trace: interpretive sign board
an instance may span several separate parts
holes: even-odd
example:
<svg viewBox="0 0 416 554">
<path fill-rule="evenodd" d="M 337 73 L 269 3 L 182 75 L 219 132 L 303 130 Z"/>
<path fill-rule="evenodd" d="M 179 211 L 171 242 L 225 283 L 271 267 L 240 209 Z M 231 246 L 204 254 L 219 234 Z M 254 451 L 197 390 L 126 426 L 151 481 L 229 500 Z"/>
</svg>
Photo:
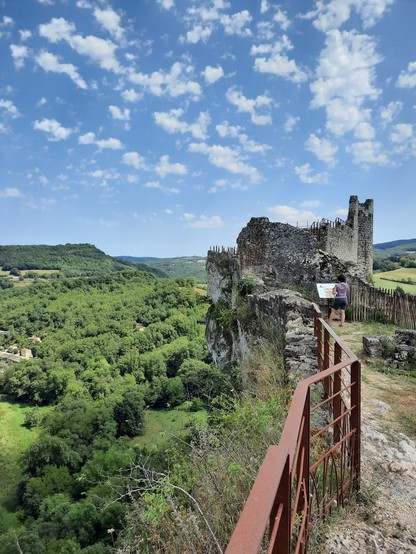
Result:
<svg viewBox="0 0 416 554">
<path fill-rule="evenodd" d="M 317 287 L 319 298 L 324 299 L 330 299 L 334 298 L 333 290 L 335 285 L 335 283 L 317 283 L 316 285 Z"/>
</svg>

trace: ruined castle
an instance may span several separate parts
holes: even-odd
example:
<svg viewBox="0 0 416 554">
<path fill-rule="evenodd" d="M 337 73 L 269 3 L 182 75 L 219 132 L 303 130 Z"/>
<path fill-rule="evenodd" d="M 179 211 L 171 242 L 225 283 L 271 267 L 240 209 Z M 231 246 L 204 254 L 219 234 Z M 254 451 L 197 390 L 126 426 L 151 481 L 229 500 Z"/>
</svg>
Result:
<svg viewBox="0 0 416 554">
<path fill-rule="evenodd" d="M 241 292 L 250 283 L 250 293 L 247 298 L 255 317 L 280 325 L 286 336 L 286 364 L 289 370 L 298 369 L 303 372 L 312 367 L 315 356 L 313 351 L 312 310 L 310 300 L 319 301 L 316 284 L 334 282 L 338 274 L 344 273 L 351 278 L 366 280 L 372 271 L 373 217 L 373 199 L 359 204 L 357 196 L 350 196 L 347 221 L 339 219 L 333 222 L 325 219 L 307 228 L 301 228 L 278 222 L 270 222 L 267 217 L 252 218 L 237 238 L 237 248 L 212 248 L 208 253 L 206 266 L 208 295 L 214 308 L 226 309 L 235 314 L 234 329 L 226 330 L 212 318 L 207 321 L 207 341 L 214 360 L 220 367 L 225 367 L 234 361 L 244 358 L 249 349 L 250 331 L 238 315 L 238 306 L 241 302 Z M 306 345 L 303 352 L 299 344 Z"/>
</svg>

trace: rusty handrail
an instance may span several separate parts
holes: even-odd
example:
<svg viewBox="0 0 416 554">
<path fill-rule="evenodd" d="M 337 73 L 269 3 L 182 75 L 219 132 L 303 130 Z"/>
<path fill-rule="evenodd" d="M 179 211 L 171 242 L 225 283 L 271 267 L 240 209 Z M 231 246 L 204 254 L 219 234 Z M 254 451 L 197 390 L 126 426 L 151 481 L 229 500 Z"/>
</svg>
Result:
<svg viewBox="0 0 416 554">
<path fill-rule="evenodd" d="M 331 511 L 333 505 L 343 505 L 350 492 L 358 491 L 360 472 L 361 370 L 359 359 L 325 322 L 318 306 L 314 305 L 314 332 L 317 339 L 317 374 L 299 382 L 294 392 L 279 444 L 270 446 L 258 474 L 226 550 L 226 554 L 257 554 L 264 545 L 268 533 L 268 554 L 306 553 L 309 534 L 314 525 Z M 317 401 L 311 401 L 311 393 L 319 396 Z"/>
</svg>

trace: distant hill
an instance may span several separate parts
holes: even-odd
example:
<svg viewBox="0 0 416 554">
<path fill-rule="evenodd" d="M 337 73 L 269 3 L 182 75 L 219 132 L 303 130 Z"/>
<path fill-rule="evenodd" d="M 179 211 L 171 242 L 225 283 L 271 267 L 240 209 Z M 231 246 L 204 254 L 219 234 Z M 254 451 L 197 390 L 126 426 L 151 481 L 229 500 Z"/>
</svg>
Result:
<svg viewBox="0 0 416 554">
<path fill-rule="evenodd" d="M 134 257 L 128 256 L 118 256 L 117 259 L 130 262 L 142 263 L 148 267 L 163 271 L 168 276 L 172 278 L 181 277 L 194 277 L 199 283 L 206 282 L 206 274 L 205 267 L 206 257 L 190 256 L 171 258 Z"/>
<path fill-rule="evenodd" d="M 139 264 L 133 264 L 128 261 L 119 260 L 109 256 L 91 244 L 66 244 L 62 245 L 20 245 L 0 246 L 0 266 L 5 272 L 15 268 L 21 271 L 40 270 L 56 270 L 68 277 L 99 274 L 131 268 L 154 273 L 160 276 L 166 276 L 163 272 L 151 270 L 147 265 Z"/>
<path fill-rule="evenodd" d="M 373 245 L 373 251 L 374 257 L 382 258 L 387 257 L 394 255 L 404 255 L 410 253 L 416 254 L 416 238 L 411 239 L 404 239 L 392 241 L 391 242 L 379 243 Z"/>
</svg>

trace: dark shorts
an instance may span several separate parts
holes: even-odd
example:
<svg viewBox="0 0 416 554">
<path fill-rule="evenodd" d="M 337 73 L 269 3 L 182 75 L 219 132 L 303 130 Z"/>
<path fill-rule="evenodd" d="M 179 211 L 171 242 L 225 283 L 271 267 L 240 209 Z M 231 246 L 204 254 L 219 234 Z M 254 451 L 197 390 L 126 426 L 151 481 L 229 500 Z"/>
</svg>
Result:
<svg viewBox="0 0 416 554">
<path fill-rule="evenodd" d="M 345 298 L 335 298 L 333 302 L 332 308 L 336 310 L 345 310 L 347 306 L 347 299 Z"/>
</svg>

